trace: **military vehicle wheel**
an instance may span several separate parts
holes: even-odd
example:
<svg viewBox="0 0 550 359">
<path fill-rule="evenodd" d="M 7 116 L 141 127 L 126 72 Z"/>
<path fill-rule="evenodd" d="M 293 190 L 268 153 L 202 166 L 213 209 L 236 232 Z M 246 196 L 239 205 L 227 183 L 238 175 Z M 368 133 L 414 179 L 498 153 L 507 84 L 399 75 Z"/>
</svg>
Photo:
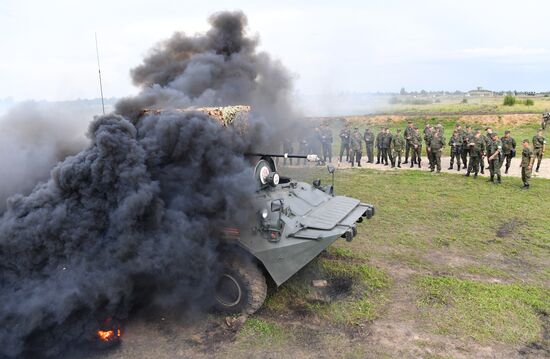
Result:
<svg viewBox="0 0 550 359">
<path fill-rule="evenodd" d="M 240 256 L 236 256 L 225 263 L 215 289 L 215 308 L 219 311 L 227 313 L 240 313 L 253 314 L 261 307 L 265 300 L 267 292 L 267 285 L 265 277 L 260 268 L 250 259 Z"/>
</svg>

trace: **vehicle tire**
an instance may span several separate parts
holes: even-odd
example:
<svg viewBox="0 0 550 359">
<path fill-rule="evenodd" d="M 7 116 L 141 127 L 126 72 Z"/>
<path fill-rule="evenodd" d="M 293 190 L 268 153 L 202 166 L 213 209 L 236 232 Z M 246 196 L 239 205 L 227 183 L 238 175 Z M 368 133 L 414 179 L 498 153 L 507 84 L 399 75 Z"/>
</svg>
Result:
<svg viewBox="0 0 550 359">
<path fill-rule="evenodd" d="M 225 261 L 214 291 L 215 301 L 215 310 L 226 313 L 241 313 L 252 314 L 258 310 L 264 303 L 267 293 L 267 285 L 265 277 L 262 271 L 253 259 L 237 255 Z"/>
</svg>

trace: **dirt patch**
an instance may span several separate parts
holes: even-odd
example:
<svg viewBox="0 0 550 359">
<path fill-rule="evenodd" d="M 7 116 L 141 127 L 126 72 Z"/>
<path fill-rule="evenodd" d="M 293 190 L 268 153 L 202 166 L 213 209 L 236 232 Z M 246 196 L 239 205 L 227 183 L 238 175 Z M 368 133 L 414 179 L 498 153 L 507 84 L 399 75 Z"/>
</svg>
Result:
<svg viewBox="0 0 550 359">
<path fill-rule="evenodd" d="M 541 335 L 541 340 L 533 342 L 520 349 L 518 352 L 522 357 L 531 358 L 550 358 L 550 315 L 547 313 L 540 313 L 539 316 L 542 322 L 543 329 Z"/>
<path fill-rule="evenodd" d="M 500 238 L 511 237 L 516 233 L 519 228 L 520 227 L 525 223 L 518 218 L 514 218 L 506 222 L 503 222 L 499 227 L 496 232 L 496 236 Z"/>
</svg>

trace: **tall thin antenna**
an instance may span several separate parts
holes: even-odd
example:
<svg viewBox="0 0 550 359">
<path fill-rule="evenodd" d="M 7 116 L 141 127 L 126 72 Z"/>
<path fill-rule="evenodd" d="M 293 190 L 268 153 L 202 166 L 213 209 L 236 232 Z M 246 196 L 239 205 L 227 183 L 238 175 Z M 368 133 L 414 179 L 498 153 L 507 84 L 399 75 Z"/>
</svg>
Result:
<svg viewBox="0 0 550 359">
<path fill-rule="evenodd" d="M 98 46 L 97 33 L 95 33 L 96 54 L 97 58 L 98 67 L 99 79 L 100 89 L 102 105 L 103 115 L 105 115 L 105 109 L 103 92 L 102 83 L 102 79 L 100 66 L 99 55 Z"/>
</svg>

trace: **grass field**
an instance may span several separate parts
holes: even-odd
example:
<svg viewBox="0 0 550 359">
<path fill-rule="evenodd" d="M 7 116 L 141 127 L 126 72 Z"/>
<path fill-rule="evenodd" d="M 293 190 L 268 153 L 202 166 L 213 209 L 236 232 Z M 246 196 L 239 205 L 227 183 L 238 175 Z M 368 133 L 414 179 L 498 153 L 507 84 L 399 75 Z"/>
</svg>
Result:
<svg viewBox="0 0 550 359">
<path fill-rule="evenodd" d="M 409 171 L 398 172 L 345 170 L 336 174 L 336 189 L 338 193 L 352 196 L 376 205 L 376 216 L 359 226 L 359 233 L 352 243 L 341 241 L 277 290 L 271 290 L 265 307 L 247 321 L 234 342 L 222 350 L 221 355 L 255 357 L 266 355 L 274 358 L 287 356 L 300 357 L 392 358 L 397 356 L 434 358 L 475 357 L 509 357 L 521 354 L 544 358 L 550 352 L 550 180 L 534 179 L 530 191 L 519 190 L 519 179 L 509 179 L 501 187 L 455 175 L 438 175 Z M 330 301 L 318 300 L 311 285 L 311 279 L 324 279 L 339 285 L 340 292 L 333 293 Z M 324 170 L 286 169 L 287 174 L 309 180 L 319 177 L 326 183 L 329 179 Z"/>
<path fill-rule="evenodd" d="M 514 106 L 503 106 L 503 96 L 477 97 L 469 97 L 449 95 L 440 97 L 420 96 L 414 97 L 409 95 L 407 96 L 379 96 L 374 98 L 372 103 L 373 113 L 383 113 L 417 115 L 462 114 L 491 113 L 497 114 L 512 113 L 541 113 L 546 111 L 550 111 L 550 97 L 536 96 L 537 97 L 516 96 L 517 102 Z M 523 104 L 526 99 L 532 99 L 534 104 L 530 106 Z M 394 98 L 401 103 L 391 103 Z M 467 103 L 462 103 L 463 99 L 467 99 Z"/>
</svg>

